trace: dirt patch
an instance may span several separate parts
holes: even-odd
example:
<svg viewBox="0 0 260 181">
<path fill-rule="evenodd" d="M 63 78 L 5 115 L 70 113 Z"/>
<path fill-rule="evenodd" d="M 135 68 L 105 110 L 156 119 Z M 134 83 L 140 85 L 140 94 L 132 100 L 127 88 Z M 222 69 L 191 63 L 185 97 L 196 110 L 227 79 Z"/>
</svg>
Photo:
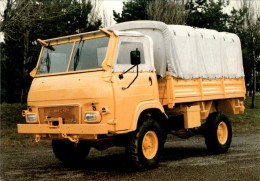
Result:
<svg viewBox="0 0 260 181">
<path fill-rule="evenodd" d="M 206 148 L 203 137 L 197 136 L 186 140 L 182 140 L 175 137 L 170 137 L 166 143 L 163 157 L 157 169 L 141 172 L 137 172 L 130 167 L 126 162 L 123 148 L 111 148 L 101 152 L 91 148 L 90 153 L 83 166 L 79 167 L 72 167 L 61 164 L 55 157 L 50 146 L 44 145 L 12 148 L 10 147 L 1 150 L 1 180 L 7 181 L 10 180 L 97 180 L 260 180 L 260 131 L 253 133 L 234 134 L 232 145 L 228 153 L 217 155 L 210 155 Z"/>
</svg>

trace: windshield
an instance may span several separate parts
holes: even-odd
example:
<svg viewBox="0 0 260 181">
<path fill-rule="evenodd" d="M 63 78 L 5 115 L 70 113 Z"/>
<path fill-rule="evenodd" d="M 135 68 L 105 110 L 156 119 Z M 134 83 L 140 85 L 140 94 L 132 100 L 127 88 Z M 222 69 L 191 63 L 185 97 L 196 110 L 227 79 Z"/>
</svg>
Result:
<svg viewBox="0 0 260 181">
<path fill-rule="evenodd" d="M 53 45 L 51 49 L 46 47 L 43 48 L 43 50 L 40 61 L 37 74 L 47 74 L 52 73 L 65 72 L 67 69 L 68 64 L 72 49 L 73 45 L 73 43 L 65 43 L 67 44 Z"/>
<path fill-rule="evenodd" d="M 101 68 L 101 65 L 105 58 L 106 53 L 108 45 L 109 37 L 102 37 L 93 39 L 76 41 L 75 44 L 72 56 L 71 55 L 72 51 L 74 42 L 56 45 L 52 46 L 51 48 L 47 47 L 44 47 L 40 60 L 37 75 L 44 74 L 67 72 L 67 68 L 69 63 L 70 62 L 69 68 L 69 72 L 74 71 Z M 70 61 L 70 55 L 72 60 Z"/>
<path fill-rule="evenodd" d="M 71 62 L 70 66 L 69 71 L 73 71 L 89 69 L 101 68 L 101 65 L 105 57 L 107 49 L 109 38 L 110 37 L 101 37 L 103 38 L 99 38 L 86 40 L 76 42 Z"/>
</svg>

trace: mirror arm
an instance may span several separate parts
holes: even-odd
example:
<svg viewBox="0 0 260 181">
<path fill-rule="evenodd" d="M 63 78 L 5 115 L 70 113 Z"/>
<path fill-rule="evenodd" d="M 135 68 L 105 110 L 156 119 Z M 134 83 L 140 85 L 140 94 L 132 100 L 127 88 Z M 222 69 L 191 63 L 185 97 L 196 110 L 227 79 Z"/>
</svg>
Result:
<svg viewBox="0 0 260 181">
<path fill-rule="evenodd" d="M 122 87 L 122 90 L 125 90 L 129 88 L 134 82 L 137 78 L 138 76 L 138 64 L 135 65 L 126 71 L 125 73 L 130 70 L 134 67 L 136 66 L 137 68 L 137 75 L 136 76 L 130 84 L 126 87 Z"/>
<path fill-rule="evenodd" d="M 128 72 L 136 66 L 139 66 L 137 65 L 133 65 L 133 66 L 124 72 L 122 73 L 124 74 Z"/>
<path fill-rule="evenodd" d="M 119 78 L 120 80 L 124 78 L 123 74 L 127 73 L 128 72 L 136 66 L 138 65 L 135 65 L 133 66 L 121 74 L 119 74 Z"/>
</svg>

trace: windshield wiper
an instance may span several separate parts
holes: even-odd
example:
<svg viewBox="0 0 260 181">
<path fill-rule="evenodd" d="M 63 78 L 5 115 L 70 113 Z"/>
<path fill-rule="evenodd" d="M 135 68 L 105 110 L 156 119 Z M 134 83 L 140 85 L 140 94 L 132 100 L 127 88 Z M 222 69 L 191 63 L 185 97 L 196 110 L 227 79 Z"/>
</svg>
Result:
<svg viewBox="0 0 260 181">
<path fill-rule="evenodd" d="M 50 71 L 50 67 L 51 63 L 50 59 L 49 52 L 47 52 L 47 55 L 45 59 L 47 70 L 49 74 Z"/>
<path fill-rule="evenodd" d="M 49 45 L 47 46 L 44 47 L 53 51 L 55 51 L 55 50 L 52 45 Z"/>
<path fill-rule="evenodd" d="M 74 68 L 73 66 L 74 71 L 76 71 L 80 58 L 81 53 L 82 51 L 83 45 L 85 40 L 83 40 L 83 42 L 81 46 L 81 48 L 79 48 L 80 45 L 82 41 L 82 37 L 78 45 L 77 50 L 74 56 Z"/>
<path fill-rule="evenodd" d="M 80 56 L 79 48 L 78 47 L 75 55 L 74 58 L 74 71 L 75 71 L 78 65 Z"/>
</svg>

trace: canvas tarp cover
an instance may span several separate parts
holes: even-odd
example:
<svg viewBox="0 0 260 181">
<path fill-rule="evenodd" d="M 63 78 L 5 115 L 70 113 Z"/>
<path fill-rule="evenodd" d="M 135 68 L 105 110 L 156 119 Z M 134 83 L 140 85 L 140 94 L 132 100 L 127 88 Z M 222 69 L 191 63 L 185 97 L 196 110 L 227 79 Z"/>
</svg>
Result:
<svg viewBox="0 0 260 181">
<path fill-rule="evenodd" d="M 165 23 L 154 21 L 133 21 L 117 24 L 106 28 L 110 30 L 131 31 L 137 31 L 146 35 L 149 35 L 153 40 L 154 57 L 156 73 L 164 78 L 167 69 L 169 74 L 175 77 L 184 79 L 201 78 L 239 78 L 244 76 L 242 57 L 240 40 L 237 35 L 231 33 L 219 32 L 213 30 L 197 28 L 181 25 L 166 25 Z"/>
</svg>

